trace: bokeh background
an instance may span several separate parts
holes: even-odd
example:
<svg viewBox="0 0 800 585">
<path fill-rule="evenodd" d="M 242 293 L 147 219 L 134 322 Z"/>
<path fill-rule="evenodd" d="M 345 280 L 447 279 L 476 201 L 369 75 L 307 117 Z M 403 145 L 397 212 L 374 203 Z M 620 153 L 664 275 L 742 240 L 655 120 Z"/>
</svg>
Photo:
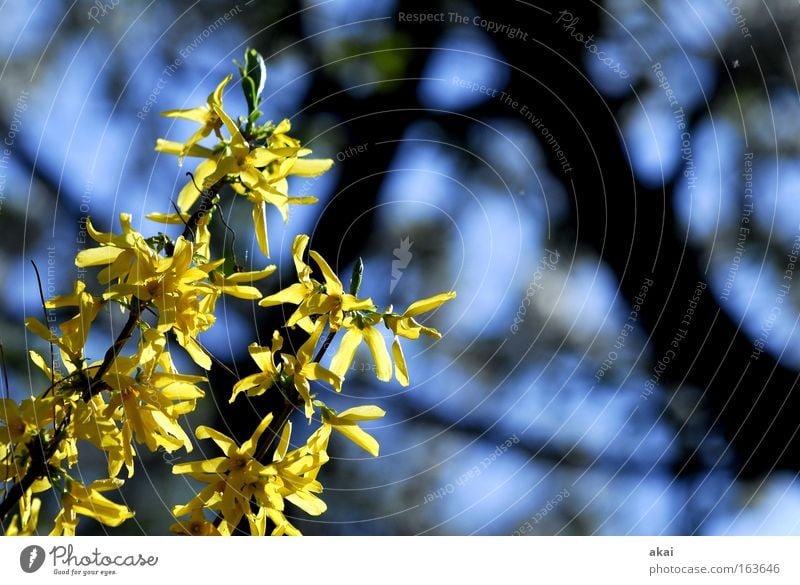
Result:
<svg viewBox="0 0 800 585">
<path fill-rule="evenodd" d="M 336 166 L 320 179 L 294 178 L 292 192 L 319 197 L 319 205 L 293 209 L 287 225 L 271 217 L 272 260 L 287 267 L 270 281 L 270 292 L 294 276 L 287 254 L 295 233 L 311 233 L 312 245 L 348 276 L 356 256 L 366 261 L 364 293 L 401 309 L 414 300 L 453 288 L 459 296 L 427 320 L 444 333 L 441 341 L 406 344 L 412 387 L 376 383 L 368 354 L 358 354 L 343 396 L 318 388 L 335 407 L 376 402 L 389 414 L 368 426 L 383 446 L 376 460 L 337 438 L 322 477 L 329 511 L 319 518 L 291 515 L 307 534 L 794 534 L 800 532 L 798 405 L 800 275 L 794 273 L 800 242 L 800 107 L 797 84 L 800 6 L 791 0 L 610 0 L 594 2 L 386 0 L 137 2 L 76 0 L 73 4 L 5 1 L 0 7 L 0 220 L 0 329 L 12 397 L 23 398 L 46 383 L 25 361 L 28 348 L 47 349 L 23 329 L 24 316 L 42 314 L 31 259 L 41 268 L 47 296 L 71 290 L 80 222 L 87 215 L 103 230 L 118 229 L 117 215 L 128 210 L 142 231 L 164 229 L 143 219 L 147 211 L 168 211 L 191 165 L 153 152 L 155 137 L 184 140 L 192 125 L 158 116 L 160 110 L 199 106 L 249 45 L 261 50 L 267 62 L 266 118 L 291 118 L 297 138 Z M 139 452 L 141 465 L 119 495 L 138 515 L 110 532 L 85 519 L 82 534 L 165 534 L 171 506 L 187 500 L 198 486 L 169 474 L 173 462 L 215 452 L 205 444 L 190 455 Z M 234 299 L 201 341 L 241 376 L 253 371 L 245 345 L 268 338 L 283 316 Z M 185 424 L 209 423 L 240 438 L 248 437 L 267 400 L 226 404 L 233 377 L 215 365 L 208 400 Z M 266 263 L 250 234 L 247 205 L 226 205 L 239 262 L 259 268 Z M 99 359 L 120 320 L 105 314 L 86 353 Z M 101 475 L 104 462 L 85 457 L 77 473 L 91 480 Z M 227 110 L 244 110 L 240 89 L 232 83 L 225 97 Z"/>
</svg>

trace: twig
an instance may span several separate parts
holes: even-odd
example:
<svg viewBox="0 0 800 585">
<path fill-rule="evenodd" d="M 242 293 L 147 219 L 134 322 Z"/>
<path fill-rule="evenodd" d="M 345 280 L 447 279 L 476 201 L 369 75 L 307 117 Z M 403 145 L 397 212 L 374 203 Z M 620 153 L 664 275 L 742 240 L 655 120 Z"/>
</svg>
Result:
<svg viewBox="0 0 800 585">
<path fill-rule="evenodd" d="M 273 447 L 283 428 L 290 418 L 293 412 L 300 407 L 303 401 L 299 394 L 293 387 L 290 387 L 288 394 L 279 384 L 273 384 L 277 387 L 284 399 L 282 404 L 277 412 L 273 412 L 273 418 L 266 430 L 262 435 L 262 439 L 254 455 L 254 459 L 265 465 L 269 463 L 272 458 L 274 451 Z"/>
<path fill-rule="evenodd" d="M 48 324 L 48 317 L 46 305 L 40 273 L 36 264 L 32 259 L 31 262 L 36 274 L 38 287 L 44 319 L 43 323 Z M 55 387 L 55 348 L 53 342 L 49 341 L 51 357 L 50 370 L 51 368 L 51 384 Z"/>
<path fill-rule="evenodd" d="M 135 297 L 132 297 L 128 319 L 114 343 L 107 351 L 99 368 L 89 382 L 87 387 L 83 395 L 83 399 L 86 403 L 96 394 L 103 390 L 105 386 L 100 384 L 101 379 L 106 373 L 118 355 L 122 348 L 130 339 L 140 319 L 142 309 L 147 306 L 147 302 L 142 301 Z"/>
<path fill-rule="evenodd" d="M 313 362 L 319 363 L 323 357 L 330 345 L 337 332 L 337 330 L 330 329 L 320 349 L 315 357 L 314 356 Z"/>
<path fill-rule="evenodd" d="M 263 464 L 268 464 L 274 451 L 272 447 L 282 431 L 283 427 L 288 421 L 294 411 L 298 409 L 302 404 L 302 399 L 295 389 L 291 386 L 287 392 L 278 384 L 274 384 L 280 391 L 284 399 L 283 403 L 277 413 L 273 413 L 273 419 L 265 432 L 262 436 L 266 438 L 256 451 L 254 458 Z M 324 356 L 336 334 L 338 330 L 330 330 L 313 361 L 318 363 Z"/>
<path fill-rule="evenodd" d="M 213 208 L 215 199 L 222 184 L 222 180 L 213 185 L 208 189 L 202 191 L 199 201 L 198 209 L 189 217 L 182 235 L 187 241 L 194 241 L 195 237 L 194 229 L 202 218 Z"/>
<path fill-rule="evenodd" d="M 233 377 L 239 380 L 239 376 L 228 367 L 225 363 L 220 360 L 207 348 L 197 339 L 194 340 L 203 351 L 219 366 L 229 374 Z"/>
<path fill-rule="evenodd" d="M 6 492 L 6 496 L 0 504 L 0 525 L 5 530 L 5 518 L 12 509 L 39 478 L 52 475 L 47 463 L 57 450 L 63 436 L 69 416 L 67 415 L 48 443 L 44 444 L 39 434 L 31 440 L 37 442 L 36 448 L 30 448 L 29 442 L 30 466 L 22 479 L 18 481 Z"/>
</svg>

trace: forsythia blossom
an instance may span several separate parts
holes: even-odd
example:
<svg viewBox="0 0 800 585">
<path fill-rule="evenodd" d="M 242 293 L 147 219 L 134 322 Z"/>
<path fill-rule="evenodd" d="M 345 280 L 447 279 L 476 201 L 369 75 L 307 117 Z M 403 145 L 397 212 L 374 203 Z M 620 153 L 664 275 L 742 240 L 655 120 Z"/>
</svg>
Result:
<svg viewBox="0 0 800 585">
<path fill-rule="evenodd" d="M 76 267 L 96 269 L 101 290 L 93 291 L 83 280 L 75 281 L 72 292 L 43 301 L 48 323 L 28 316 L 25 327 L 50 346 L 50 353 L 30 350 L 29 359 L 42 375 L 42 390 L 19 401 L 0 398 L 0 524 L 7 535 L 39 535 L 44 492 L 54 492 L 60 508 L 43 530 L 53 535 L 75 535 L 81 516 L 114 528 L 135 515 L 126 504 L 115 501 L 124 483 L 120 476 L 133 477 L 142 445 L 152 452 L 192 452 L 195 439 L 213 441 L 222 452 L 219 456 L 174 464 L 172 472 L 203 485 L 187 503 L 173 507 L 172 533 L 188 535 L 231 535 L 245 527 L 253 535 L 300 535 L 287 517 L 287 503 L 314 517 L 326 512 L 320 473 L 327 461 L 331 434 L 338 433 L 373 456 L 379 456 L 379 442 L 361 426 L 386 415 L 377 405 L 359 406 L 338 413 L 319 399 L 319 387 L 341 392 L 345 376 L 363 340 L 372 355 L 378 380 L 409 384 L 408 369 L 398 338 L 441 337 L 436 330 L 414 320 L 456 296 L 454 292 L 442 293 L 412 304 L 401 314 L 379 310 L 371 298 L 358 298 L 362 267 L 360 259 L 347 290 L 329 263 L 315 249 L 307 252 L 309 235 L 297 235 L 291 248 L 297 279 L 264 298 L 258 283 L 275 273 L 276 265 L 245 269 L 236 262 L 235 240 L 214 239 L 212 229 L 235 233 L 222 215 L 221 200 L 243 197 L 252 206 L 253 236 L 264 256 L 269 256 L 266 213 L 278 213 L 286 223 L 291 205 L 315 203 L 315 197 L 289 195 L 289 176 L 315 177 L 332 168 L 333 160 L 309 158 L 311 151 L 290 135 L 290 121 L 260 123 L 260 104 L 266 73 L 263 58 L 250 48 L 240 69 L 248 116 L 233 117 L 224 107 L 224 96 L 233 76 L 223 78 L 200 107 L 162 112 L 164 116 L 200 124 L 185 141 L 158 139 L 155 150 L 166 154 L 203 159 L 177 195 L 174 212 L 147 214 L 147 218 L 179 231 L 147 237 L 135 228 L 130 213 L 119 214 L 121 232 L 101 232 L 89 218 L 84 227 L 95 244 L 75 254 Z M 198 367 L 208 371 L 214 362 L 199 338 L 216 323 L 217 307 L 225 296 L 267 308 L 287 303 L 296 306 L 284 325 L 291 331 L 286 340 L 279 330 L 271 333 L 268 346 L 253 342 L 247 348 L 257 370 L 236 380 L 225 399 L 252 398 L 268 393 L 284 405 L 260 416 L 260 422 L 243 444 L 205 424 L 188 432 L 185 419 L 206 395 L 207 378 L 198 371 L 179 371 L 173 357 L 183 349 Z M 318 424 L 305 441 L 292 445 L 291 412 L 302 409 L 310 424 Z M 77 467 L 89 447 L 104 458 L 100 478 L 84 478 L 94 467 Z M 110 327 L 116 332 L 102 355 L 94 355 L 95 339 Z M 338 348 L 326 367 L 325 354 L 338 334 Z M 383 336 L 393 336 L 391 356 Z M 50 327 L 51 315 L 58 315 L 58 328 Z"/>
</svg>

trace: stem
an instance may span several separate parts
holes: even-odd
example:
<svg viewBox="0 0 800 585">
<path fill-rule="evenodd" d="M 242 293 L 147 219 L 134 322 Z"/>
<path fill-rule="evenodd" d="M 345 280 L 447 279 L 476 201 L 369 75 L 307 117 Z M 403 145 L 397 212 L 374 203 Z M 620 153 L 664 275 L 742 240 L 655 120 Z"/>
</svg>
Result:
<svg viewBox="0 0 800 585">
<path fill-rule="evenodd" d="M 57 429 L 49 442 L 43 444 L 41 436 L 37 436 L 30 442 L 36 441 L 37 446 L 31 449 L 29 444 L 29 452 L 31 456 L 31 464 L 22 479 L 18 481 L 6 492 L 6 496 L 0 504 L 0 526 L 6 531 L 4 522 L 5 518 L 12 509 L 39 478 L 49 475 L 48 460 L 54 455 L 63 437 L 65 425 L 61 425 L 61 429 Z M 64 422 L 69 418 L 65 416 Z"/>
<path fill-rule="evenodd" d="M 35 273 L 36 273 L 40 298 L 44 319 L 43 323 L 48 323 L 48 317 L 45 298 L 40 273 L 36 264 L 33 260 L 31 260 Z M 51 370 L 51 384 L 55 386 L 55 348 L 54 344 L 51 340 L 49 343 L 50 348 L 51 360 L 50 366 Z"/>
<path fill-rule="evenodd" d="M 274 446 L 284 427 L 290 418 L 293 412 L 302 405 L 302 398 L 292 386 L 287 393 L 278 385 L 276 385 L 281 392 L 284 400 L 277 412 L 273 412 L 273 418 L 263 435 L 259 446 L 254 455 L 254 459 L 265 465 L 269 464 L 274 453 Z"/>
<path fill-rule="evenodd" d="M 62 439 L 66 425 L 61 424 L 49 442 L 43 443 L 41 437 L 35 437 L 39 448 L 29 449 L 32 461 L 25 475 L 11 486 L 0 505 L 0 526 L 5 531 L 4 519 L 11 510 L 38 479 L 48 474 L 48 461 L 56 451 Z M 113 344 L 106 352 L 103 361 L 92 378 L 86 378 L 87 385 L 81 397 L 86 403 L 95 395 L 109 387 L 101 379 L 108 371 L 126 343 L 130 340 L 141 318 L 142 311 L 148 308 L 149 302 L 132 297 L 129 309 L 128 319 Z M 198 209 L 192 214 L 186 224 L 183 237 L 190 241 L 194 241 L 195 229 L 198 223 L 213 207 L 214 201 L 224 179 L 202 192 L 199 202 Z M 57 382 L 53 379 L 50 387 L 45 394 L 55 387 Z M 39 278 L 43 310 L 45 304 Z M 54 349 L 51 343 L 52 358 L 54 362 Z M 39 270 L 34 263 L 34 268 L 39 276 Z M 70 419 L 68 414 L 62 423 Z M 171 256 L 174 250 L 167 250 Z M 55 370 L 52 363 L 51 370 Z M 291 409 L 286 418 L 291 414 Z"/>
<path fill-rule="evenodd" d="M 38 478 L 40 473 L 38 469 L 34 474 L 33 472 L 35 468 L 31 467 L 22 479 L 13 485 L 7 493 L 5 498 L 0 505 L 0 526 L 3 526 L 4 534 L 6 530 L 4 520 L 6 516 Z"/>
<path fill-rule="evenodd" d="M 218 194 L 219 189 L 223 181 L 221 180 L 208 189 L 203 191 L 200 197 L 198 207 L 196 211 L 192 213 L 187 222 L 182 236 L 188 241 L 194 241 L 195 235 L 195 229 L 199 221 L 213 208 L 215 199 Z"/>
<path fill-rule="evenodd" d="M 319 363 L 323 357 L 330 345 L 338 330 L 330 329 L 320 349 L 315 357 L 314 356 L 313 362 Z"/>
<path fill-rule="evenodd" d="M 302 399 L 295 389 L 291 386 L 288 391 L 283 389 L 278 383 L 276 385 L 284 399 L 283 403 L 277 412 L 273 412 L 273 419 L 262 437 L 266 437 L 265 441 L 258 447 L 254 456 L 256 460 L 265 465 L 269 463 L 274 452 L 273 446 L 282 431 L 284 426 L 288 421 L 292 413 L 302 405 Z M 324 356 L 336 334 L 338 330 L 329 330 L 325 339 L 313 361 L 318 363 Z"/>
<path fill-rule="evenodd" d="M 106 386 L 100 383 L 101 379 L 105 375 L 124 346 L 131 338 L 134 331 L 140 320 L 142 309 L 146 307 L 148 303 L 140 300 L 136 297 L 132 297 L 128 319 L 114 343 L 107 351 L 99 368 L 89 382 L 83 396 L 84 401 L 88 402 L 90 398 L 104 389 Z"/>
</svg>

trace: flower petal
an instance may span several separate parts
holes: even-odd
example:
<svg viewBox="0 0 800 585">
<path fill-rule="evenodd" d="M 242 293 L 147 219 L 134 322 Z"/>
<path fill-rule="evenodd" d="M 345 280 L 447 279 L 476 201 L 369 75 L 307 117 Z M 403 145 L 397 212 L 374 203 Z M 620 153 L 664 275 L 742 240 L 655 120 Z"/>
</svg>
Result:
<svg viewBox="0 0 800 585">
<path fill-rule="evenodd" d="M 314 177 L 322 174 L 327 171 L 333 166 L 333 159 L 312 159 L 296 158 L 294 165 L 293 164 L 289 174 L 307 177 Z"/>
<path fill-rule="evenodd" d="M 362 331 L 363 335 L 372 355 L 376 368 L 376 378 L 382 381 L 387 381 L 391 379 L 392 373 L 392 364 L 383 338 L 379 331 L 372 327 L 367 326 Z"/>
<path fill-rule="evenodd" d="M 417 301 L 410 305 L 403 315 L 405 317 L 413 317 L 420 314 L 434 309 L 446 302 L 456 297 L 456 293 L 451 291 L 446 293 L 441 293 L 425 299 Z"/>
<path fill-rule="evenodd" d="M 373 437 L 354 423 L 333 426 L 334 429 L 345 436 L 357 445 L 372 455 L 377 457 L 379 454 L 379 444 Z"/>
<path fill-rule="evenodd" d="M 352 363 L 355 353 L 363 338 L 362 332 L 356 328 L 349 328 L 341 341 L 338 349 L 331 362 L 330 367 L 331 371 L 344 379 L 345 373 Z"/>
</svg>

